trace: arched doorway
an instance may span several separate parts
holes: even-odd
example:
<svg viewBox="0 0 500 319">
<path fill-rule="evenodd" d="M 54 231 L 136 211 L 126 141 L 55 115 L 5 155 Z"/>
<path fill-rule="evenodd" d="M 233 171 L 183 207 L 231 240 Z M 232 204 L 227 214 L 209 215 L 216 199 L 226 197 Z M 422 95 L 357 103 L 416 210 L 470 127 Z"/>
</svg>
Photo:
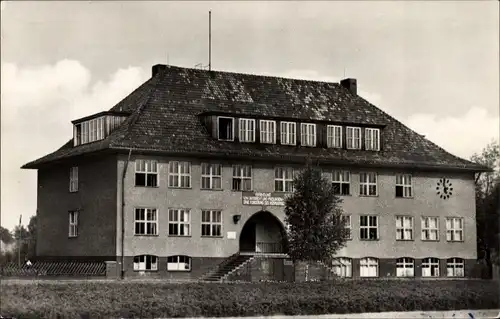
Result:
<svg viewBox="0 0 500 319">
<path fill-rule="evenodd" d="M 279 219 L 271 213 L 267 211 L 259 211 L 250 217 L 244 225 L 241 232 L 239 242 L 240 252 L 245 253 L 287 253 L 288 249 L 286 231 L 283 225 Z"/>
</svg>

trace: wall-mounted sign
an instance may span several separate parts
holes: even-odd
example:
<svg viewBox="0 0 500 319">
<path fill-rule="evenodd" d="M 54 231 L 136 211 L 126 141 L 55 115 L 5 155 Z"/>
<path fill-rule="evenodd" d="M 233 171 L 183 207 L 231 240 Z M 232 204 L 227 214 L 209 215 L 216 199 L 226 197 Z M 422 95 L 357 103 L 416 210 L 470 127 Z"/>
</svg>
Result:
<svg viewBox="0 0 500 319">
<path fill-rule="evenodd" d="M 236 232 L 232 231 L 228 231 L 230 232 L 227 232 L 227 238 L 230 239 L 236 239 Z"/>
<path fill-rule="evenodd" d="M 242 192 L 242 199 L 243 205 L 247 205 L 270 206 L 285 206 L 285 197 L 283 193 L 259 192 Z"/>
<path fill-rule="evenodd" d="M 285 258 L 284 263 L 284 265 L 287 266 L 293 265 L 293 261 L 291 260 L 286 260 Z"/>
</svg>

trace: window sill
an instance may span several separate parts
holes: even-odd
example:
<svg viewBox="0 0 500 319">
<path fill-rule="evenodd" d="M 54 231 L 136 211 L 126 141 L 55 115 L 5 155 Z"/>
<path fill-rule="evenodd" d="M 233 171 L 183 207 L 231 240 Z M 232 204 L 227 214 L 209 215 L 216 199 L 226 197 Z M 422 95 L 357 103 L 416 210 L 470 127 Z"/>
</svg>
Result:
<svg viewBox="0 0 500 319">
<path fill-rule="evenodd" d="M 135 187 L 144 188 L 159 188 L 158 184 L 157 186 L 151 186 L 139 185 L 135 185 Z"/>
<path fill-rule="evenodd" d="M 451 243 L 462 243 L 465 241 L 463 240 L 446 240 L 446 242 Z"/>
<path fill-rule="evenodd" d="M 132 271 L 137 272 L 158 272 L 158 270 L 135 270 L 135 269 Z"/>
<path fill-rule="evenodd" d="M 74 239 L 78 238 L 78 236 L 68 236 L 68 239 Z"/>
<path fill-rule="evenodd" d="M 225 189 L 218 189 L 204 188 L 200 188 L 201 191 L 222 191 Z"/>
<path fill-rule="evenodd" d="M 254 192 L 254 190 L 237 190 L 231 189 L 232 192 Z"/>
<path fill-rule="evenodd" d="M 169 189 L 192 189 L 192 187 L 180 187 L 168 186 Z"/>
<path fill-rule="evenodd" d="M 371 198 L 375 197 L 379 197 L 378 193 L 377 195 L 364 195 L 360 194 L 359 197 L 366 197 L 370 198 L 371 196 Z"/>
<path fill-rule="evenodd" d="M 222 236 L 205 236 L 207 235 L 203 236 L 203 235 L 199 237 L 204 238 L 215 238 L 222 239 L 225 237 L 221 235 Z"/>
<path fill-rule="evenodd" d="M 134 234 L 134 237 L 159 237 L 159 234 L 154 234 L 156 235 L 150 234 Z"/>
<path fill-rule="evenodd" d="M 335 196 L 344 197 L 352 197 L 352 194 L 334 194 Z"/>
<path fill-rule="evenodd" d="M 70 194 L 77 193 L 78 193 L 78 190 L 74 191 L 69 190 L 71 191 L 69 191 Z"/>
<path fill-rule="evenodd" d="M 190 238 L 193 236 L 191 235 L 170 235 L 169 233 L 168 237 L 173 237 L 186 238 Z"/>
<path fill-rule="evenodd" d="M 414 197 L 413 196 L 407 197 L 399 196 L 395 196 L 395 199 L 414 199 Z"/>
<path fill-rule="evenodd" d="M 413 239 L 396 239 L 396 241 L 405 242 L 412 242 L 415 240 Z"/>
<path fill-rule="evenodd" d="M 279 145 L 292 146 L 296 146 L 296 142 L 295 144 L 286 143 L 282 143 Z"/>
<path fill-rule="evenodd" d="M 233 139 L 223 139 L 217 138 L 218 141 L 225 141 L 234 142 L 235 141 L 234 137 Z"/>
<path fill-rule="evenodd" d="M 426 242 L 439 242 L 440 240 L 439 239 L 435 240 L 427 239 L 421 239 L 421 241 Z"/>
<path fill-rule="evenodd" d="M 167 268 L 167 272 L 191 272 L 191 270 L 168 270 Z"/>
<path fill-rule="evenodd" d="M 361 239 L 360 237 L 360 241 L 371 242 L 379 241 L 380 239 L 381 238 L 373 239 Z"/>
</svg>

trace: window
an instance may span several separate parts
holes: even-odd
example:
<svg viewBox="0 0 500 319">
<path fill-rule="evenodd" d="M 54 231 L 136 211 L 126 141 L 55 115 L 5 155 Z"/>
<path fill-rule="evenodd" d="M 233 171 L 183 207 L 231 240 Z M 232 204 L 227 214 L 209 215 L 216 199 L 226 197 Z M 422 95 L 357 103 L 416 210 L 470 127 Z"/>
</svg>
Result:
<svg viewBox="0 0 500 319">
<path fill-rule="evenodd" d="M 185 162 L 171 161 L 169 164 L 169 187 L 178 188 L 191 188 L 191 165 L 189 162 Z"/>
<path fill-rule="evenodd" d="M 157 161 L 151 160 L 135 160 L 135 186 L 155 187 L 159 186 L 158 185 L 158 168 Z"/>
<path fill-rule="evenodd" d="M 341 148 L 342 146 L 342 128 L 341 126 L 331 125 L 327 125 L 327 147 L 332 148 Z"/>
<path fill-rule="evenodd" d="M 405 174 L 401 174 L 403 175 L 396 175 L 396 197 L 408 198 L 412 197 L 412 179 L 411 175 Z"/>
<path fill-rule="evenodd" d="M 134 271 L 156 271 L 158 268 L 158 257 L 153 255 L 140 255 L 138 256 L 134 256 Z"/>
<path fill-rule="evenodd" d="M 365 196 L 377 196 L 377 174 L 375 173 L 360 173 L 360 195 Z"/>
<path fill-rule="evenodd" d="M 281 144 L 286 145 L 296 145 L 296 123 L 290 122 L 281 122 Z"/>
<path fill-rule="evenodd" d="M 365 148 L 366 150 L 370 150 L 379 151 L 380 149 L 380 130 L 378 129 L 366 128 L 365 131 Z"/>
<path fill-rule="evenodd" d="M 264 120 L 260 120 L 260 142 L 262 143 L 266 143 L 275 144 L 276 142 L 276 122 L 274 121 Z"/>
<path fill-rule="evenodd" d="M 396 239 L 399 240 L 413 240 L 413 217 L 409 216 L 396 216 Z"/>
<path fill-rule="evenodd" d="M 449 217 L 447 218 L 446 219 L 446 233 L 447 241 L 463 241 L 463 218 Z"/>
<path fill-rule="evenodd" d="M 167 259 L 167 270 L 170 271 L 190 271 L 191 269 L 191 258 L 187 256 L 169 256 Z"/>
<path fill-rule="evenodd" d="M 70 176 L 69 191 L 72 192 L 77 192 L 78 190 L 78 167 L 71 167 L 70 170 Z"/>
<path fill-rule="evenodd" d="M 291 168 L 277 167 L 275 169 L 275 191 L 278 192 L 292 192 L 293 190 L 293 169 Z"/>
<path fill-rule="evenodd" d="M 158 235 L 158 218 L 156 209 L 148 208 L 136 208 L 135 213 L 135 235 Z"/>
<path fill-rule="evenodd" d="M 357 127 L 348 127 L 346 128 L 347 134 L 347 148 L 350 149 L 361 149 L 361 128 Z"/>
<path fill-rule="evenodd" d="M 74 129 L 74 146 L 80 145 L 104 139 L 105 137 L 104 131 L 105 121 L 105 117 L 101 117 L 75 124 Z"/>
<path fill-rule="evenodd" d="M 222 182 L 222 166 L 219 164 L 214 164 L 202 163 L 201 166 L 202 173 L 201 182 L 201 189 L 222 189 L 221 180 Z"/>
<path fill-rule="evenodd" d="M 378 238 L 378 216 L 365 215 L 361 215 L 363 216 L 360 216 L 360 238 L 363 240 L 377 240 Z"/>
<path fill-rule="evenodd" d="M 332 268 L 333 272 L 336 276 L 343 277 L 352 277 L 352 262 L 350 258 L 335 258 L 332 262 Z"/>
<path fill-rule="evenodd" d="M 233 165 L 233 171 L 232 190 L 239 191 L 252 191 L 252 167 L 249 165 Z"/>
<path fill-rule="evenodd" d="M 201 225 L 202 231 L 202 236 L 218 237 L 222 236 L 222 227 L 221 210 L 202 210 L 202 218 Z"/>
<path fill-rule="evenodd" d="M 348 235 L 347 239 L 352 239 L 352 230 L 351 215 L 343 215 L 343 219 L 345 222 L 345 227 L 348 231 Z"/>
<path fill-rule="evenodd" d="M 305 123 L 301 123 L 301 145 L 304 146 L 316 146 L 316 124 Z"/>
<path fill-rule="evenodd" d="M 404 258 L 398 258 L 396 261 L 396 273 L 397 277 L 414 277 L 414 259 L 410 258 L 402 257 Z"/>
<path fill-rule="evenodd" d="M 190 209 L 169 209 L 169 235 L 174 236 L 190 236 Z"/>
<path fill-rule="evenodd" d="M 448 259 L 447 260 L 447 276 L 450 277 L 464 277 L 464 260 L 460 258 L 450 258 Z"/>
<path fill-rule="evenodd" d="M 361 259 L 360 260 L 360 277 L 377 277 L 378 275 L 378 260 L 375 258 L 363 258 Z"/>
<path fill-rule="evenodd" d="M 253 119 L 239 119 L 239 141 L 242 142 L 255 142 L 255 120 Z"/>
<path fill-rule="evenodd" d="M 348 171 L 334 171 L 332 174 L 332 181 L 333 191 L 335 195 L 350 195 L 350 172 Z"/>
<path fill-rule="evenodd" d="M 438 277 L 439 275 L 439 259 L 430 257 L 428 258 L 423 259 L 422 264 L 422 277 Z"/>
<path fill-rule="evenodd" d="M 70 211 L 69 214 L 69 237 L 77 237 L 78 235 L 78 211 Z"/>
<path fill-rule="evenodd" d="M 217 120 L 217 129 L 218 135 L 217 135 L 219 140 L 233 141 L 234 139 L 234 120 L 233 118 L 223 117 L 218 117 Z"/>
<path fill-rule="evenodd" d="M 421 239 L 423 240 L 438 241 L 439 239 L 439 222 L 438 217 L 422 217 L 421 227 L 422 229 L 422 234 Z"/>
</svg>

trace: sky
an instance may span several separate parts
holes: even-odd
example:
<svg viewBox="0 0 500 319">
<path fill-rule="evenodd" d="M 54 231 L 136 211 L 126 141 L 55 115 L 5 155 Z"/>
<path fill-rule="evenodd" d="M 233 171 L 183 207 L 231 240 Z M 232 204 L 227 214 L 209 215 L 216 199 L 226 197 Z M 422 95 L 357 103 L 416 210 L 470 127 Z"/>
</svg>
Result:
<svg viewBox="0 0 500 319">
<path fill-rule="evenodd" d="M 25 226 L 36 211 L 36 170 L 20 170 L 22 165 L 56 150 L 72 136 L 71 120 L 109 109 L 151 76 L 151 66 L 158 63 L 189 67 L 208 64 L 208 11 L 212 10 L 212 69 L 218 70 L 337 82 L 346 77 L 356 78 L 360 95 L 451 153 L 467 159 L 499 136 L 499 1 L 374 1 L 268 2 L 246 1 L 239 2 L 111 1 L 107 2 L 81 1 L 1 1 L 1 225 L 11 229 L 18 223 L 21 213 Z"/>
</svg>

